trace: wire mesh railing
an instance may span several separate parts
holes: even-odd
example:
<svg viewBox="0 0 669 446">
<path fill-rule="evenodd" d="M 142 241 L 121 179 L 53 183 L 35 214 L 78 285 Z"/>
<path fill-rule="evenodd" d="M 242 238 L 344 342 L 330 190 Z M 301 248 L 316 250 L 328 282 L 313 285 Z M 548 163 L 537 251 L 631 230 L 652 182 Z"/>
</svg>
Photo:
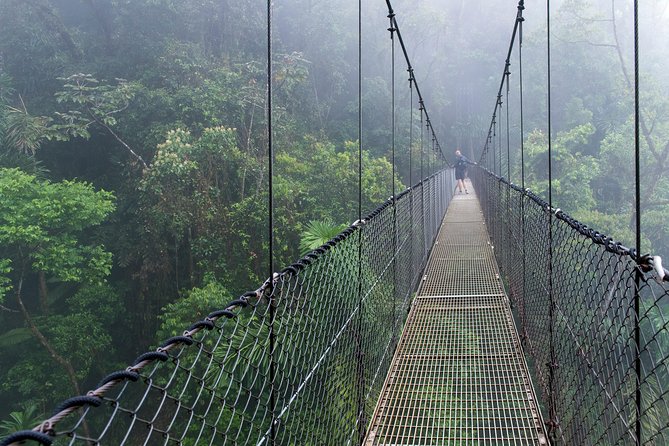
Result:
<svg viewBox="0 0 669 446">
<path fill-rule="evenodd" d="M 658 257 L 642 256 L 573 219 L 559 210 L 551 209 L 546 202 L 529 191 L 520 188 L 482 168 L 475 168 L 472 173 L 499 264 L 520 324 L 521 335 L 526 351 L 534 360 L 537 385 L 552 418 L 548 420 L 554 444 L 587 445 L 669 444 L 669 276 Z M 552 250 L 547 249 L 549 224 L 553 225 Z M 638 316 L 634 301 L 637 291 L 640 297 Z M 639 287 L 634 283 L 638 269 L 642 275 Z M 552 274 L 553 293 L 547 282 Z M 640 424 L 641 437 L 637 433 L 637 420 Z M 642 404 L 637 406 L 637 390 Z M 640 361 L 637 374 L 637 357 Z"/>
<path fill-rule="evenodd" d="M 183 335 L 167 339 L 160 347 L 137 358 L 129 368 L 106 376 L 95 390 L 63 402 L 51 417 L 32 430 L 12 434 L 0 443 L 4 446 L 31 439 L 42 444 L 165 444 L 202 445 L 225 444 L 330 445 L 359 444 L 362 440 L 395 349 L 413 295 L 454 188 L 452 171 L 447 169 L 429 177 L 381 206 L 362 221 L 356 222 L 332 240 L 268 279 L 259 289 L 245 294 L 185 329 Z M 271 349 L 270 330 L 275 340 Z"/>
</svg>

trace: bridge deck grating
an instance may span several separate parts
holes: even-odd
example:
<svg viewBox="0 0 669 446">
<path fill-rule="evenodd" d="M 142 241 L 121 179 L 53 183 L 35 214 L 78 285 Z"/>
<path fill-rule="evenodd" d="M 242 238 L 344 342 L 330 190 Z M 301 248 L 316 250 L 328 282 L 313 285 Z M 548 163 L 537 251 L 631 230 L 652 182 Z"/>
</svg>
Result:
<svg viewBox="0 0 669 446">
<path fill-rule="evenodd" d="M 448 210 L 418 293 L 407 320 L 369 430 L 365 446 L 426 445 L 548 445 L 539 410 L 507 298 L 498 277 L 497 268 L 476 197 L 472 195 L 456 196 Z"/>
</svg>

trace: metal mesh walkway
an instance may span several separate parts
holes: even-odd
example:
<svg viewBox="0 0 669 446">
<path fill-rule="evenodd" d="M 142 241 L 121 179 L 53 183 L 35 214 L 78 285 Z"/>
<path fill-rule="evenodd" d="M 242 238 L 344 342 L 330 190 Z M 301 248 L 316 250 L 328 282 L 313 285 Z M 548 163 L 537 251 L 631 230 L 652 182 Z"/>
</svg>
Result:
<svg viewBox="0 0 669 446">
<path fill-rule="evenodd" d="M 416 298 L 411 310 L 371 423 L 365 445 L 548 445 L 541 417 L 508 302 L 502 286 L 477 198 L 471 193 L 467 195 L 456 195 L 449 207 Z"/>
</svg>

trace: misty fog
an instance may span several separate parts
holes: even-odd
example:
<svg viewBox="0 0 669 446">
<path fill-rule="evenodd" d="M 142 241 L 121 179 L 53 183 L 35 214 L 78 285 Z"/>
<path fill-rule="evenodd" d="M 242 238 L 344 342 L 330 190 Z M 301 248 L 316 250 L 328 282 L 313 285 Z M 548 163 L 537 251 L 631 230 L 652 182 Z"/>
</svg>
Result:
<svg viewBox="0 0 669 446">
<path fill-rule="evenodd" d="M 268 277 L 268 176 L 266 94 L 266 20 L 264 6 L 248 0 L 138 0 L 134 1 L 0 0 L 0 163 L 3 173 L 0 230 L 0 420 L 32 406 L 31 421 L 42 418 L 60 400 L 81 392 L 163 338 L 174 335 L 213 307 L 256 287 Z M 358 137 L 363 148 L 363 214 L 445 166 L 423 124 L 415 88 L 410 91 L 406 63 L 397 39 L 394 48 L 395 86 L 391 82 L 393 59 L 386 2 L 363 0 L 361 87 L 362 129 L 358 134 L 358 1 L 290 0 L 273 3 L 273 112 L 276 269 L 302 256 L 311 221 L 321 223 L 334 234 L 358 218 Z M 394 0 L 393 7 L 422 94 L 445 159 L 453 163 L 455 149 L 518 185 L 523 167 L 525 186 L 544 198 L 548 193 L 546 3 L 525 2 L 522 42 L 524 167 L 520 163 L 521 132 L 518 45 L 511 54 L 508 101 L 505 91 L 493 148 L 482 158 L 517 10 L 515 1 Z M 551 2 L 551 123 L 553 150 L 553 204 L 574 217 L 629 247 L 635 245 L 633 45 L 632 0 L 571 0 Z M 669 0 L 642 1 L 640 22 L 641 150 L 642 251 L 668 257 L 669 245 Z M 395 187 L 393 191 L 392 140 L 392 91 L 395 96 Z M 48 340 L 38 343 L 28 325 L 38 328 Z M 17 223 L 6 216 L 15 214 L 23 230 L 3 230 Z M 15 296 L 20 295 L 27 311 L 22 312 Z M 217 297 L 199 298 L 206 291 Z"/>
</svg>

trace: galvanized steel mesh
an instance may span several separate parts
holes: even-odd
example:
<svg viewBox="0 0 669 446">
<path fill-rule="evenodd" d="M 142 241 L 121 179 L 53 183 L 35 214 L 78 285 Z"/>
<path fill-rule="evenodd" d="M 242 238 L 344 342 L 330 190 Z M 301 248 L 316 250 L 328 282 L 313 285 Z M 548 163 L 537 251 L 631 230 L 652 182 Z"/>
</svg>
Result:
<svg viewBox="0 0 669 446">
<path fill-rule="evenodd" d="M 422 282 L 408 318 L 365 442 L 365 446 L 414 445 L 547 445 L 548 441 L 507 298 L 497 272 L 493 250 L 486 232 L 478 202 L 473 195 L 458 195 L 451 203 L 431 254 Z"/>
<path fill-rule="evenodd" d="M 226 444 L 337 445 L 360 444 L 388 369 L 407 312 L 411 294 L 417 287 L 430 249 L 453 191 L 452 170 L 445 170 L 430 177 L 375 210 L 361 223 L 356 223 L 334 239 L 278 273 L 257 290 L 248 293 L 186 329 L 184 335 L 166 341 L 159 349 L 141 356 L 129 369 L 108 376 L 99 388 L 62 404 L 53 416 L 35 429 L 36 439 L 44 444 L 55 439 L 56 444 L 157 445 L 219 445 Z M 274 307 L 273 319 L 269 308 Z"/>
<path fill-rule="evenodd" d="M 656 280 L 662 273 L 644 265 L 639 290 L 641 302 L 638 318 L 635 312 L 635 277 L 641 257 L 556 210 L 550 210 L 543 200 L 480 168 L 474 168 L 472 172 L 500 267 L 520 322 L 521 336 L 525 349 L 533 358 L 543 401 L 553 416 L 548 421 L 554 444 L 579 445 L 628 445 L 637 443 L 636 426 L 637 418 L 641 423 L 640 445 L 669 445 L 669 285 Z M 549 216 L 552 221 L 552 257 L 548 248 Z M 637 382 L 641 395 L 640 412 L 636 405 Z M 636 359 L 641 358 L 641 373 L 637 380 Z M 640 329 L 640 344 L 636 345 L 634 331 Z M 552 273 L 552 294 L 547 280 Z"/>
</svg>

